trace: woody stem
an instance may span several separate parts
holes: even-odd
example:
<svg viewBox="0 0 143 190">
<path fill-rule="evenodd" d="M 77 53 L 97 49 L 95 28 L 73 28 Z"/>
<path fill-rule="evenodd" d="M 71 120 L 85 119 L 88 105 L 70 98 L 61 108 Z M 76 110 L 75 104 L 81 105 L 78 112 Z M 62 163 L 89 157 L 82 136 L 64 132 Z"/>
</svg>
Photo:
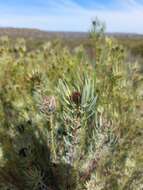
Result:
<svg viewBox="0 0 143 190">
<path fill-rule="evenodd" d="M 50 118 L 50 131 L 51 135 L 50 133 L 51 137 L 51 152 L 53 156 L 53 159 L 56 160 L 56 149 L 54 137 L 54 126 L 53 119 L 53 115 L 51 115 Z"/>
</svg>

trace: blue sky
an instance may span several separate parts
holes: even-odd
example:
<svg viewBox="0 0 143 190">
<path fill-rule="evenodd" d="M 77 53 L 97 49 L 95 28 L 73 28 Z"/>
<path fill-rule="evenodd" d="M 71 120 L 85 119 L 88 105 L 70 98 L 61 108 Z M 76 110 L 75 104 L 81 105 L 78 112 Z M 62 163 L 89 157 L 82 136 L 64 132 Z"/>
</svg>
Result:
<svg viewBox="0 0 143 190">
<path fill-rule="evenodd" d="M 143 0 L 0 0 L 0 27 L 6 27 L 4 26 L 15 27 L 34 28 L 38 28 L 43 30 L 58 31 L 88 31 L 90 27 L 91 20 L 93 20 L 96 16 L 100 19 L 106 23 L 107 31 L 110 32 L 128 32 L 143 33 Z"/>
</svg>

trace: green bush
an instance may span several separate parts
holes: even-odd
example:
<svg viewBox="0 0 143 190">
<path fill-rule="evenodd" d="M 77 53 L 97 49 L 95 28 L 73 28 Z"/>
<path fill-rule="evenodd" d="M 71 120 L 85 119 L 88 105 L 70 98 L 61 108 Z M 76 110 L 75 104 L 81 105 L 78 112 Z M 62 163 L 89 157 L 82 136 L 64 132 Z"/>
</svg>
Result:
<svg viewBox="0 0 143 190">
<path fill-rule="evenodd" d="M 102 32 L 101 37 L 94 35 L 90 35 L 94 56 L 91 60 L 82 46 L 78 47 L 71 52 L 66 47 L 62 47 L 60 41 L 47 42 L 34 50 L 27 50 L 26 42 L 22 39 L 17 40 L 14 45 L 8 38 L 1 39 L 0 54 L 0 157 L 0 189 L 30 190 L 51 189 L 104 190 L 141 190 L 143 187 L 143 156 L 141 148 L 143 144 L 142 123 L 142 78 L 137 62 L 134 66 L 125 63 L 125 53 L 124 48 L 115 41 L 105 37 Z"/>
</svg>

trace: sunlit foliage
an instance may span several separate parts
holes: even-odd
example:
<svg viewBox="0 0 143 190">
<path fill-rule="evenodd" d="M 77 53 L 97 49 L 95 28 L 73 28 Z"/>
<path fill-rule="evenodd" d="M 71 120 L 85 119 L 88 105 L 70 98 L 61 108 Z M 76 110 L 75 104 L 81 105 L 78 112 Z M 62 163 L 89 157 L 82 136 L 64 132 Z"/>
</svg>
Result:
<svg viewBox="0 0 143 190">
<path fill-rule="evenodd" d="M 73 190 L 143 190 L 143 130 L 142 126 L 143 122 L 143 104 L 142 100 L 143 96 L 143 80 L 138 63 L 131 64 L 125 61 L 127 55 L 123 47 L 117 43 L 117 41 L 109 38 L 104 35 L 104 27 L 95 21 L 89 36 L 92 46 L 92 59 L 87 54 L 82 46 L 77 47 L 71 51 L 67 47 L 63 47 L 60 41 L 46 42 L 37 49 L 31 51 L 27 50 L 27 45 L 24 39 L 17 39 L 14 44 L 6 37 L 2 37 L 0 45 L 0 134 L 0 190 L 46 190 L 50 189 Z M 99 26 L 99 30 L 96 36 L 96 30 Z"/>
</svg>

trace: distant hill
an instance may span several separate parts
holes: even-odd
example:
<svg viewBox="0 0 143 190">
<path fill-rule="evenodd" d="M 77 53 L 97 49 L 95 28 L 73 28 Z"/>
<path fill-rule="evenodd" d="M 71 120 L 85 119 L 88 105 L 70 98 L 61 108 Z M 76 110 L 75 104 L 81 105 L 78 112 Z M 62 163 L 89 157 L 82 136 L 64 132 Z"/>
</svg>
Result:
<svg viewBox="0 0 143 190">
<path fill-rule="evenodd" d="M 84 32 L 54 32 L 44 31 L 37 29 L 18 28 L 10 28 L 6 27 L 8 28 L 0 28 L 0 36 L 6 36 L 4 35 L 14 38 L 20 37 L 29 38 L 37 38 L 41 39 L 48 38 L 53 38 L 57 37 L 62 38 L 86 38 L 88 35 L 88 33 Z M 108 36 L 118 37 L 133 38 L 143 38 L 143 35 L 136 34 L 122 33 L 107 33 Z"/>
<path fill-rule="evenodd" d="M 55 32 L 43 31 L 38 29 L 34 29 L 20 28 L 21 29 L 17 28 L 0 28 L 0 36 L 4 36 L 5 35 L 11 37 L 15 37 L 13 38 L 17 37 L 32 38 L 43 38 L 41 39 L 46 38 L 56 37 L 65 38 L 85 38 L 87 37 L 87 33 L 81 32 Z"/>
</svg>

